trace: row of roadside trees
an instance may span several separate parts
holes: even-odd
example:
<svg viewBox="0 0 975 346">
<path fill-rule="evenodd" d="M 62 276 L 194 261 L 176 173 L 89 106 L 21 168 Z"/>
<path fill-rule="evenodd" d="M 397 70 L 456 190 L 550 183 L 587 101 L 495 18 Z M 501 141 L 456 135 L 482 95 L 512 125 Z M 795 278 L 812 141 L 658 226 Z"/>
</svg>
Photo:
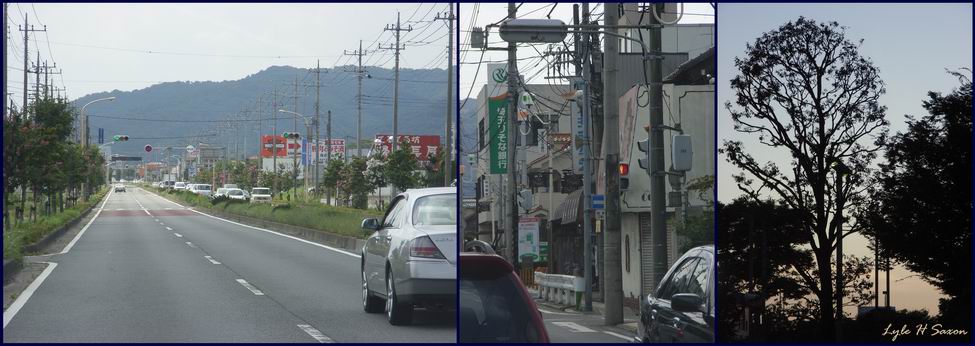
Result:
<svg viewBox="0 0 975 346">
<path fill-rule="evenodd" d="M 417 159 L 408 143 L 402 142 L 398 149 L 386 154 L 376 150 L 369 157 L 351 157 L 346 160 L 332 160 L 325 166 L 316 190 L 317 197 L 325 197 L 330 205 L 334 199 L 339 205 L 361 209 L 367 209 L 369 195 L 381 187 L 391 186 L 398 191 L 415 188 L 444 186 L 443 165 L 444 155 L 442 151 L 426 160 Z M 213 179 L 213 173 L 225 176 L 227 182 L 233 182 L 243 189 L 248 190 L 253 187 L 271 187 L 278 193 L 302 188 L 302 181 L 297 179 L 299 172 L 295 169 L 279 169 L 276 173 L 260 169 L 260 161 L 219 161 L 212 170 L 202 170 L 191 179 L 195 183 L 209 183 L 216 180 L 218 185 L 223 179 Z M 382 205 L 383 196 L 378 196 L 380 202 L 377 206 Z"/>
<path fill-rule="evenodd" d="M 105 182 L 105 160 L 96 147 L 83 148 L 70 140 L 77 111 L 65 100 L 46 98 L 37 101 L 20 110 L 12 109 L 4 118 L 3 130 L 4 150 L 3 177 L 4 199 L 4 232 L 17 224 L 34 220 L 39 217 L 63 211 L 65 207 L 70 207 L 80 198 L 87 200 L 93 189 Z"/>
</svg>

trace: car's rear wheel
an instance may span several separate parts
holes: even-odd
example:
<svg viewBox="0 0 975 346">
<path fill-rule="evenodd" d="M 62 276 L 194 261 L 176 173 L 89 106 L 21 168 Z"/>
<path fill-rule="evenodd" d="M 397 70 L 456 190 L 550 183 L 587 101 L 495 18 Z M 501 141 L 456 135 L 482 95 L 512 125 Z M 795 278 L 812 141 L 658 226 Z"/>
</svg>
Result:
<svg viewBox="0 0 975 346">
<path fill-rule="evenodd" d="M 394 282 L 391 270 L 387 270 L 386 281 L 387 292 L 386 309 L 387 317 L 390 324 L 395 325 L 411 325 L 413 309 L 412 304 L 400 302 L 395 291 Z"/>
<path fill-rule="evenodd" d="M 363 267 L 362 274 L 362 289 L 363 303 L 364 311 L 368 313 L 376 313 L 383 312 L 383 308 L 384 308 L 382 300 L 371 293 L 368 287 L 368 283 L 366 277 L 365 269 Z"/>
</svg>

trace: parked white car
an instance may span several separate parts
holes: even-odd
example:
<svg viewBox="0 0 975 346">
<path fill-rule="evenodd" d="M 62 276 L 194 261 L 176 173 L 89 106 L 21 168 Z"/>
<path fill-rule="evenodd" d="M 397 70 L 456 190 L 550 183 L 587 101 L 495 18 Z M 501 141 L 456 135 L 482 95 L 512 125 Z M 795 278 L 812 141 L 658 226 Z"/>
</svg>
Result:
<svg viewBox="0 0 975 346">
<path fill-rule="evenodd" d="M 226 188 L 219 188 L 213 193 L 212 197 L 216 198 L 218 197 L 225 196 L 227 192 L 230 189 Z"/>
<path fill-rule="evenodd" d="M 186 188 L 186 183 L 184 182 L 175 182 L 174 186 L 173 184 L 173 189 L 178 190 L 185 190 Z"/>
<path fill-rule="evenodd" d="M 250 203 L 270 203 L 272 199 L 271 192 L 270 188 L 260 187 L 255 187 L 251 189 L 251 194 Z"/>
<path fill-rule="evenodd" d="M 245 200 L 247 199 L 244 191 L 238 188 L 233 188 L 229 189 L 226 189 L 225 195 L 229 198 L 231 199 L 238 200 Z"/>
<path fill-rule="evenodd" d="M 457 228 L 456 187 L 407 190 L 394 198 L 381 221 L 374 218 L 362 220 L 362 228 L 371 234 L 362 249 L 361 275 L 363 306 L 366 313 L 386 312 L 389 323 L 395 325 L 411 325 L 414 306 L 438 309 L 456 309 L 457 288 L 456 284 Z"/>
<path fill-rule="evenodd" d="M 240 187 L 236 184 L 225 184 L 224 183 L 223 188 L 231 189 L 235 188 L 239 188 Z"/>
<path fill-rule="evenodd" d="M 207 184 L 191 184 L 189 188 L 189 191 L 194 193 L 200 195 L 208 197 L 212 194 L 211 187 L 211 185 Z"/>
</svg>

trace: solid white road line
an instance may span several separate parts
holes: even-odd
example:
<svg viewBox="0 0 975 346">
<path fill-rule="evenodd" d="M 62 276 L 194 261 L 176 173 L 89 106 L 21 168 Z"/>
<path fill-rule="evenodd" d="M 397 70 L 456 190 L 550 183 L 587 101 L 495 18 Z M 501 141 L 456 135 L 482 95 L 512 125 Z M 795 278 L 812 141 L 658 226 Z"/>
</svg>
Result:
<svg viewBox="0 0 975 346">
<path fill-rule="evenodd" d="M 573 322 L 552 322 L 552 324 L 562 327 L 570 329 L 574 332 L 585 332 L 589 333 L 593 332 L 597 332 L 597 331 Z"/>
<path fill-rule="evenodd" d="M 195 247 L 193 243 L 188 241 L 186 242 L 185 242 L 187 246 L 191 247 L 191 248 Z"/>
<path fill-rule="evenodd" d="M 165 227 L 167 230 L 172 231 L 174 230 L 172 228 L 167 226 L 168 227 Z"/>
<path fill-rule="evenodd" d="M 215 260 L 210 256 L 204 256 L 204 258 L 205 258 L 213 264 L 217 265 L 221 264 L 221 263 Z"/>
<path fill-rule="evenodd" d="M 96 213 L 63 250 L 55 255 L 59 254 L 63 254 L 68 252 L 72 249 L 75 244 L 87 230 L 94 221 L 95 221 L 102 211 L 113 193 L 111 189 L 102 205 Z"/>
<path fill-rule="evenodd" d="M 298 327 L 300 328 L 320 343 L 334 343 L 334 340 L 333 340 L 318 330 L 309 325 L 305 324 L 299 324 Z"/>
<path fill-rule="evenodd" d="M 361 256 L 357 254 L 340 249 L 309 241 L 307 240 L 292 236 L 261 228 L 248 225 L 236 222 L 218 217 L 192 209 L 188 209 L 201 215 L 220 220 L 236 225 L 261 231 L 277 235 L 288 238 L 308 244 L 323 248 L 344 254 L 357 258 L 361 258 Z M 150 192 L 152 194 L 164 200 L 182 207 L 182 205 Z"/>
<path fill-rule="evenodd" d="M 57 265 L 57 263 L 49 262 L 39 262 L 48 264 L 48 266 L 18 297 L 9 308 L 4 311 L 3 316 L 3 328 L 5 328 L 12 319 L 26 303 L 31 296 L 36 290 L 50 274 Z M 68 253 L 105 208 L 108 201 L 115 191 L 110 189 L 105 199 L 95 214 L 61 252 L 52 254 L 39 255 L 42 256 L 50 256 Z"/>
<path fill-rule="evenodd" d="M 3 326 L 4 330 L 12 319 L 26 303 L 27 301 L 37 289 L 40 285 L 50 274 L 56 267 L 58 263 L 46 262 L 42 262 L 48 265 L 38 277 L 22 292 L 8 309 L 3 312 Z"/>
<path fill-rule="evenodd" d="M 617 337 L 628 341 L 632 341 L 633 339 L 632 337 L 628 337 L 624 335 L 609 331 L 603 331 L 603 333 Z"/>
<path fill-rule="evenodd" d="M 236 281 L 256 295 L 260 295 L 260 296 L 264 295 L 264 293 L 243 279 L 236 279 Z"/>
<path fill-rule="evenodd" d="M 177 237 L 182 238 L 183 236 L 181 234 L 177 233 L 172 233 Z"/>
</svg>

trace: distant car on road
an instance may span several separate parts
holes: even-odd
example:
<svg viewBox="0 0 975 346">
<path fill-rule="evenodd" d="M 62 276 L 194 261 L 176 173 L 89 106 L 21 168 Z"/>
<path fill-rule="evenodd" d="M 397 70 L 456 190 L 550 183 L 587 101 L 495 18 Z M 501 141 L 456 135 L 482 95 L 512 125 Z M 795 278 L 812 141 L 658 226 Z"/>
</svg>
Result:
<svg viewBox="0 0 975 346">
<path fill-rule="evenodd" d="M 202 196 L 209 197 L 212 193 L 211 189 L 211 185 L 207 184 L 192 184 L 190 188 L 188 189 L 189 191 Z"/>
<path fill-rule="evenodd" d="M 272 199 L 271 192 L 269 188 L 260 187 L 252 188 L 250 202 L 253 203 L 270 203 Z"/>
<path fill-rule="evenodd" d="M 114 192 L 126 192 L 126 188 L 124 184 L 119 183 L 114 186 Z"/>
<path fill-rule="evenodd" d="M 362 249 L 361 275 L 363 307 L 367 313 L 386 312 L 389 323 L 395 325 L 408 325 L 412 323 L 414 308 L 418 306 L 430 309 L 452 309 L 456 307 L 456 291 L 457 227 L 456 188 L 409 189 L 393 199 L 382 220 L 368 218 L 363 220 L 362 228 L 371 234 Z"/>
<path fill-rule="evenodd" d="M 233 188 L 229 189 L 226 189 L 225 196 L 226 196 L 231 199 L 238 200 L 246 200 L 245 191 L 242 190 L 237 188 Z"/>
<path fill-rule="evenodd" d="M 175 182 L 173 186 L 173 189 L 178 190 L 185 190 L 186 188 L 186 183 L 184 182 Z"/>
<path fill-rule="evenodd" d="M 464 343 L 549 343 L 549 338 L 541 314 L 526 288 L 516 274 L 513 266 L 503 258 L 494 254 L 494 250 L 485 242 L 476 241 L 465 244 L 465 250 L 476 252 L 464 252 L 460 254 L 459 310 L 459 342 Z"/>
<path fill-rule="evenodd" d="M 668 271 L 658 287 L 641 302 L 640 315 L 635 341 L 648 343 L 652 342 L 675 343 L 713 343 L 715 322 L 715 295 L 714 248 L 712 244 L 693 248 L 685 253 Z"/>
</svg>

